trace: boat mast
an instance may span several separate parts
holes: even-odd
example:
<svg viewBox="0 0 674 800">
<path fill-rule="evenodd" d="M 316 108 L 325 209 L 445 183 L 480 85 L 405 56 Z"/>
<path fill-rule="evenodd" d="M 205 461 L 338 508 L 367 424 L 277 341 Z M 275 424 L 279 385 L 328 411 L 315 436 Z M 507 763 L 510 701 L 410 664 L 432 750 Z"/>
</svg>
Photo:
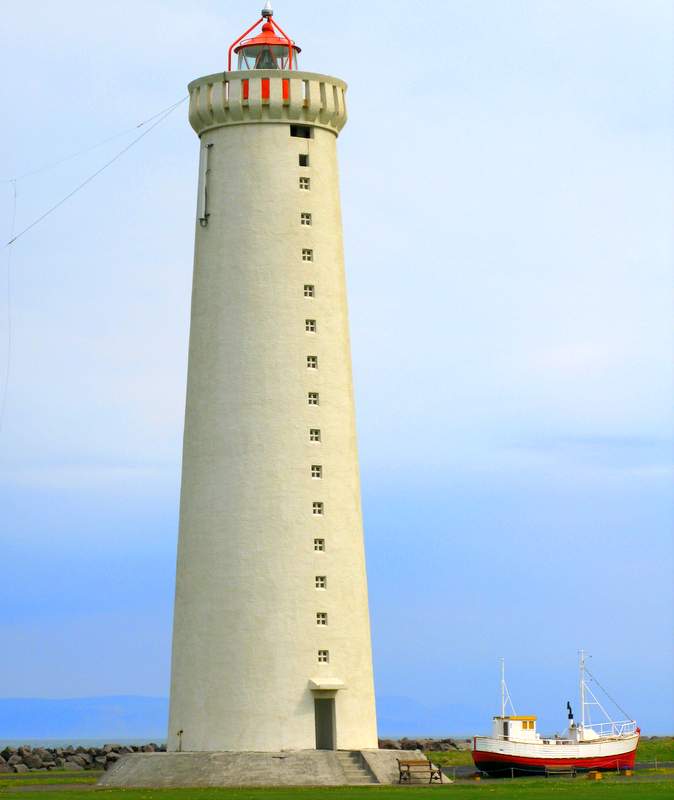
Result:
<svg viewBox="0 0 674 800">
<path fill-rule="evenodd" d="M 500 684 L 501 688 L 501 717 L 505 717 L 506 701 L 505 671 L 505 659 L 500 657 L 501 675 L 501 680 Z"/>
<path fill-rule="evenodd" d="M 581 715 L 581 728 L 584 729 L 585 723 L 585 653 L 582 648 L 579 652 L 579 683 L 580 693 Z"/>
<path fill-rule="evenodd" d="M 505 659 L 500 657 L 501 677 L 501 717 L 506 718 L 506 709 L 509 704 L 511 706 L 513 716 L 517 714 L 512 701 L 505 678 Z"/>
</svg>

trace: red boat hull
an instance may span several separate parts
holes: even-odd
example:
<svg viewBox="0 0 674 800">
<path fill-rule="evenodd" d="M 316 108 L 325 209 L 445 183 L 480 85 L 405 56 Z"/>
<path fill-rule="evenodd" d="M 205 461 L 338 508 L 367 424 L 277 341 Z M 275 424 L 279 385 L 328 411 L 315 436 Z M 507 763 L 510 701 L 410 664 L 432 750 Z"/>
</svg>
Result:
<svg viewBox="0 0 674 800">
<path fill-rule="evenodd" d="M 509 755 L 490 752 L 472 751 L 473 760 L 477 768 L 494 776 L 509 776 L 513 774 L 544 774 L 547 768 L 564 767 L 574 768 L 578 770 L 607 770 L 614 771 L 634 768 L 636 749 L 625 753 L 607 756 L 597 756 L 585 758 L 550 758 L 546 759 Z"/>
</svg>

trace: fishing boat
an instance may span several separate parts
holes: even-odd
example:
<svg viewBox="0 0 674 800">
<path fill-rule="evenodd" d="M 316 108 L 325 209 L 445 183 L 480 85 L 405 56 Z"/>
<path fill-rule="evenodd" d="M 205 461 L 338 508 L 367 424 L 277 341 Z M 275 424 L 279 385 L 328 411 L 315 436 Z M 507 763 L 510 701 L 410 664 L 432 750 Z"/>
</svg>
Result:
<svg viewBox="0 0 674 800">
<path fill-rule="evenodd" d="M 599 701 L 588 683 L 588 678 L 608 696 L 625 717 L 629 716 L 609 696 L 586 667 L 586 654 L 581 650 L 579 656 L 581 722 L 575 721 L 571 704 L 567 702 L 568 730 L 565 736 L 542 736 L 536 730 L 537 716 L 516 714 L 505 679 L 505 665 L 501 658 L 501 715 L 493 717 L 492 736 L 474 736 L 472 754 L 475 767 L 493 777 L 587 770 L 608 770 L 617 771 L 633 768 L 640 731 L 633 719 L 613 720 Z M 600 711 L 605 719 L 598 723 L 593 723 L 591 717 L 593 708 Z M 513 714 L 506 714 L 509 707 Z"/>
</svg>

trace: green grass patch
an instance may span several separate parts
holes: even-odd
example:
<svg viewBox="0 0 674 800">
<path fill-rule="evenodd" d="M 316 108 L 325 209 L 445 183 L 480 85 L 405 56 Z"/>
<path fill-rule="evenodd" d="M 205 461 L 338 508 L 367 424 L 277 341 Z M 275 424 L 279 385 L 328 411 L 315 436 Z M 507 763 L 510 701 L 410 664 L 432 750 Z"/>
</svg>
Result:
<svg viewBox="0 0 674 800">
<path fill-rule="evenodd" d="M 471 784 L 457 784 L 444 786 L 382 787 L 278 788 L 241 789 L 227 788 L 195 789 L 106 789 L 84 792 L 75 789 L 71 791 L 50 791 L 48 797 L 52 800 L 115 800 L 406 800 L 429 800 L 433 797 L 468 798 L 475 800 L 484 795 L 494 796 L 498 800 L 557 800 L 628 800 L 672 797 L 672 782 L 667 780 L 639 783 L 624 778 L 606 779 L 595 783 L 582 778 L 571 779 L 540 780 L 535 779 L 487 781 Z M 26 800 L 26 794 L 4 791 L 0 793 L 2 800 Z"/>
<path fill-rule="evenodd" d="M 637 762 L 662 761 L 674 761 L 674 737 L 670 737 L 651 741 L 640 741 L 638 746 L 636 758 Z"/>
<path fill-rule="evenodd" d="M 449 751 L 432 751 L 425 754 L 433 763 L 442 766 L 472 766 L 473 763 L 470 750 L 451 750 Z"/>
<path fill-rule="evenodd" d="M 42 773 L 21 773 L 13 775 L 8 775 L 2 774 L 0 777 L 0 790 L 7 789 L 18 786 L 33 786 L 48 785 L 71 784 L 95 784 L 103 773 L 94 771 L 88 772 L 70 772 L 68 773 L 56 771 Z"/>
</svg>

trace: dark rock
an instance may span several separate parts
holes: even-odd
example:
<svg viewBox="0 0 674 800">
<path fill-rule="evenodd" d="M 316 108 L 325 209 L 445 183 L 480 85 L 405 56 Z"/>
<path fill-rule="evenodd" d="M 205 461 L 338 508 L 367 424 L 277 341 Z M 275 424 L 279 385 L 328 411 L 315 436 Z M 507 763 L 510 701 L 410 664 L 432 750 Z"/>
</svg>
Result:
<svg viewBox="0 0 674 800">
<path fill-rule="evenodd" d="M 9 758 L 17 752 L 14 749 L 9 747 L 5 747 L 1 752 L 0 750 L 0 756 L 5 760 L 9 759 Z"/>
<path fill-rule="evenodd" d="M 107 756 L 103 755 L 101 756 L 97 756 L 94 761 L 95 765 L 99 767 L 104 767 L 107 761 Z"/>
<path fill-rule="evenodd" d="M 22 758 L 16 753 L 12 755 L 7 759 L 7 763 L 12 766 L 18 764 L 22 763 Z"/>
<path fill-rule="evenodd" d="M 65 759 L 60 756 L 55 757 L 55 762 L 56 768 L 63 768 L 63 767 L 65 763 Z"/>
<path fill-rule="evenodd" d="M 414 750 L 418 749 L 420 750 L 424 750 L 424 743 L 417 740 L 413 740 L 406 738 L 402 738 L 399 743 L 402 750 Z"/>
<path fill-rule="evenodd" d="M 400 746 L 398 742 L 394 740 L 390 739 L 379 739 L 378 745 L 380 749 L 395 750 L 400 750 Z"/>
<path fill-rule="evenodd" d="M 108 762 L 112 761 L 116 761 L 120 759 L 121 755 L 119 753 L 113 752 L 109 752 L 111 753 L 108 753 L 106 757 L 105 757 Z"/>
</svg>

